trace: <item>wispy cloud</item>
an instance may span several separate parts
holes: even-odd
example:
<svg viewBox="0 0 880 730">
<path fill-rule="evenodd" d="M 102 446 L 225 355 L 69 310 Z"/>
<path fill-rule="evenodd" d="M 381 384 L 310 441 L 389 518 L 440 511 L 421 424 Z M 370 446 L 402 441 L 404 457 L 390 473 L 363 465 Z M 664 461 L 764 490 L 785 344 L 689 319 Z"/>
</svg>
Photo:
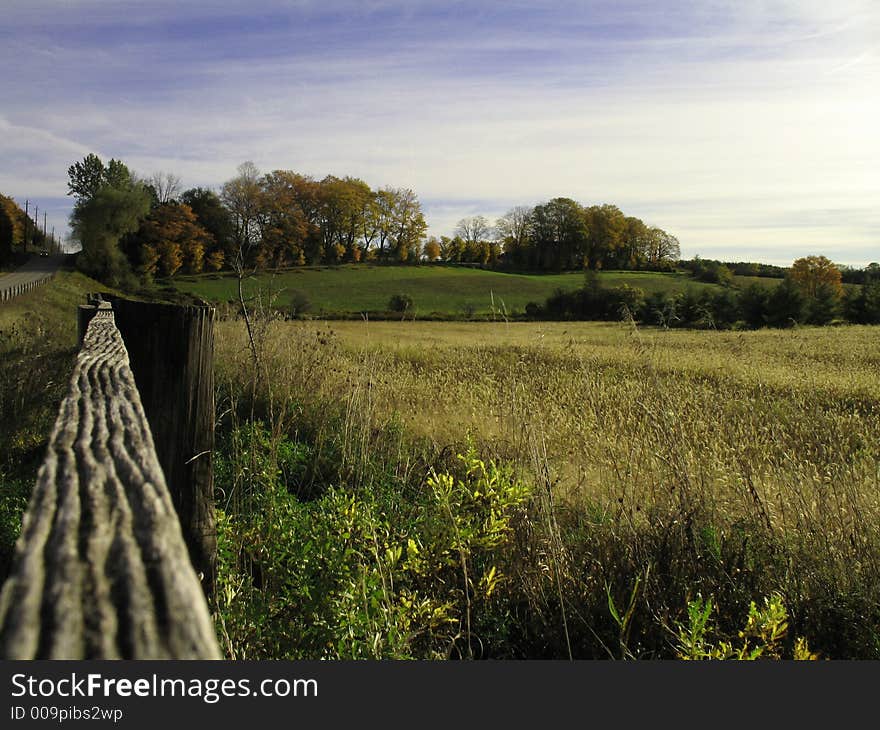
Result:
<svg viewBox="0 0 880 730">
<path fill-rule="evenodd" d="M 684 252 L 741 259 L 744 251 L 790 256 L 821 251 L 842 262 L 859 264 L 880 258 L 877 202 L 880 198 L 880 100 L 880 11 L 874 2 L 529 2 L 196 2 L 139 2 L 8 0 L 0 40 L 0 64 L 16 70 L 0 82 L 3 99 L 0 189 L 10 194 L 64 194 L 67 165 L 89 150 L 123 159 L 141 173 L 172 169 L 189 185 L 219 185 L 246 158 L 267 169 L 288 168 L 320 176 L 330 173 L 359 175 L 372 185 L 411 185 L 425 202 L 432 233 L 448 233 L 460 216 L 480 212 L 492 216 L 515 204 L 564 195 L 589 203 L 611 202 L 680 236 Z"/>
</svg>

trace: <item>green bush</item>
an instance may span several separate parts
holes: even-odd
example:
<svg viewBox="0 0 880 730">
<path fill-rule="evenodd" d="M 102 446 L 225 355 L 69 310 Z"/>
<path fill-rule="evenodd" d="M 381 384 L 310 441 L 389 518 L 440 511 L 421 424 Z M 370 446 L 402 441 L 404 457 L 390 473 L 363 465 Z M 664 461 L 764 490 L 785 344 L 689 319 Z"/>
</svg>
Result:
<svg viewBox="0 0 880 730">
<path fill-rule="evenodd" d="M 477 622 L 504 623 L 492 610 L 495 590 L 506 579 L 502 567 L 516 517 L 523 510 L 532 493 L 505 468 L 479 459 L 473 450 L 459 457 L 462 474 L 430 474 L 414 502 L 403 501 L 395 488 L 376 486 L 362 490 L 331 485 L 320 498 L 301 502 L 285 484 L 279 454 L 305 454 L 303 447 L 283 438 L 273 444 L 269 432 L 260 423 L 242 426 L 225 441 L 216 483 L 223 495 L 238 491 L 247 498 L 229 499 L 218 513 L 219 574 L 217 596 L 217 625 L 231 658 L 396 658 L 476 656 L 483 641 L 476 636 Z M 238 443 L 237 457 L 231 461 L 229 448 Z"/>
<path fill-rule="evenodd" d="M 291 292 L 289 312 L 292 317 L 297 318 L 311 311 L 312 305 L 308 296 L 304 291 L 296 289 Z"/>
<path fill-rule="evenodd" d="M 388 303 L 388 309 L 393 312 L 406 313 L 412 310 L 414 305 L 413 298 L 407 294 L 399 293 L 391 296 Z"/>
</svg>

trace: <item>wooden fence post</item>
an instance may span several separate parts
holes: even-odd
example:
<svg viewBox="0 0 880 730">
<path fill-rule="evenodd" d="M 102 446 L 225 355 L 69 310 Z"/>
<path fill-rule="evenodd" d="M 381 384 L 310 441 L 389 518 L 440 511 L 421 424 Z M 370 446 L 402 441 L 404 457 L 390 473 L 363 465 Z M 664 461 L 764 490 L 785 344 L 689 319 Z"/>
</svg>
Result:
<svg viewBox="0 0 880 730">
<path fill-rule="evenodd" d="M 221 659 L 208 604 L 192 564 L 158 458 L 124 344 L 109 303 L 103 302 L 95 309 L 57 417 L 25 516 L 10 573 L 0 592 L 0 656 L 4 659 Z"/>
<path fill-rule="evenodd" d="M 127 349 L 132 370 L 154 440 L 156 450 L 181 526 L 194 568 L 200 576 L 206 596 L 212 597 L 216 578 L 216 528 L 214 515 L 212 454 L 214 446 L 213 308 L 208 306 L 186 306 L 138 302 L 110 296 L 117 325 Z"/>
</svg>

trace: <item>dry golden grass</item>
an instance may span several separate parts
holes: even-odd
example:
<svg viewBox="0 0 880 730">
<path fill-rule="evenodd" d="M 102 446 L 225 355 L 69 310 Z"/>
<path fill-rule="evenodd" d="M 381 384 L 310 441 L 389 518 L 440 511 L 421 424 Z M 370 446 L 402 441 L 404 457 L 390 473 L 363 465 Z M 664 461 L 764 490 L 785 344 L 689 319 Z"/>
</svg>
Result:
<svg viewBox="0 0 880 730">
<path fill-rule="evenodd" d="M 804 328 L 791 331 L 724 332 L 641 330 L 622 324 L 566 323 L 501 323 L 380 322 L 270 323 L 263 340 L 274 390 L 301 404 L 313 398 L 332 398 L 371 415 L 377 426 L 396 416 L 409 434 L 433 440 L 438 447 L 461 443 L 469 433 L 490 453 L 527 469 L 535 466 L 536 449 L 547 454 L 538 468 L 549 471 L 559 494 L 571 500 L 621 504 L 636 511 L 686 496 L 714 505 L 722 523 L 755 509 L 776 528 L 787 530 L 818 520 L 858 541 L 865 522 L 877 515 L 880 382 L 880 339 L 870 327 Z M 221 322 L 218 338 L 221 364 L 248 357 L 240 324 Z"/>
<path fill-rule="evenodd" d="M 555 547 L 552 561 L 527 539 L 521 546 L 519 584 L 530 602 L 549 601 L 542 570 L 562 577 L 560 600 L 586 633 L 601 620 L 605 582 L 626 593 L 637 579 L 646 581 L 643 611 L 663 628 L 692 591 L 722 592 L 733 604 L 777 589 L 787 596 L 798 623 L 833 656 L 874 656 L 880 651 L 877 606 L 880 563 L 880 343 L 876 328 L 858 326 L 739 332 L 642 329 L 619 323 L 276 322 L 260 322 L 257 340 L 274 428 L 294 435 L 301 426 L 321 443 L 321 429 L 343 445 L 332 457 L 342 463 L 336 478 L 363 485 L 357 473 L 372 461 L 391 461 L 400 483 L 409 483 L 472 439 L 482 455 L 507 461 L 548 500 L 546 535 Z M 253 369 L 242 323 L 221 321 L 218 328 L 218 377 L 232 393 Z"/>
</svg>

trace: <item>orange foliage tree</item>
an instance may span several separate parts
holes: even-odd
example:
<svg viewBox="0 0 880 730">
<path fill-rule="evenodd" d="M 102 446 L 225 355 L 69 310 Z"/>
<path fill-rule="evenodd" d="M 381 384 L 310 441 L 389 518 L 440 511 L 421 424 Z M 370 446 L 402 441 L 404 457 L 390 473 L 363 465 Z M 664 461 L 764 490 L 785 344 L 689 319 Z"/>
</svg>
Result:
<svg viewBox="0 0 880 730">
<path fill-rule="evenodd" d="M 825 256 L 807 256 L 794 261 L 789 273 L 791 279 L 796 283 L 803 293 L 812 298 L 816 297 L 818 291 L 822 288 L 826 288 L 838 296 L 842 295 L 842 278 L 840 270 Z"/>
<path fill-rule="evenodd" d="M 189 205 L 174 203 L 168 203 L 156 206 L 142 223 L 134 238 L 138 245 L 141 272 L 148 275 L 159 273 L 165 276 L 172 276 L 182 268 L 188 273 L 200 273 L 203 269 L 206 250 L 213 248 L 213 236 L 201 226 Z"/>
</svg>

